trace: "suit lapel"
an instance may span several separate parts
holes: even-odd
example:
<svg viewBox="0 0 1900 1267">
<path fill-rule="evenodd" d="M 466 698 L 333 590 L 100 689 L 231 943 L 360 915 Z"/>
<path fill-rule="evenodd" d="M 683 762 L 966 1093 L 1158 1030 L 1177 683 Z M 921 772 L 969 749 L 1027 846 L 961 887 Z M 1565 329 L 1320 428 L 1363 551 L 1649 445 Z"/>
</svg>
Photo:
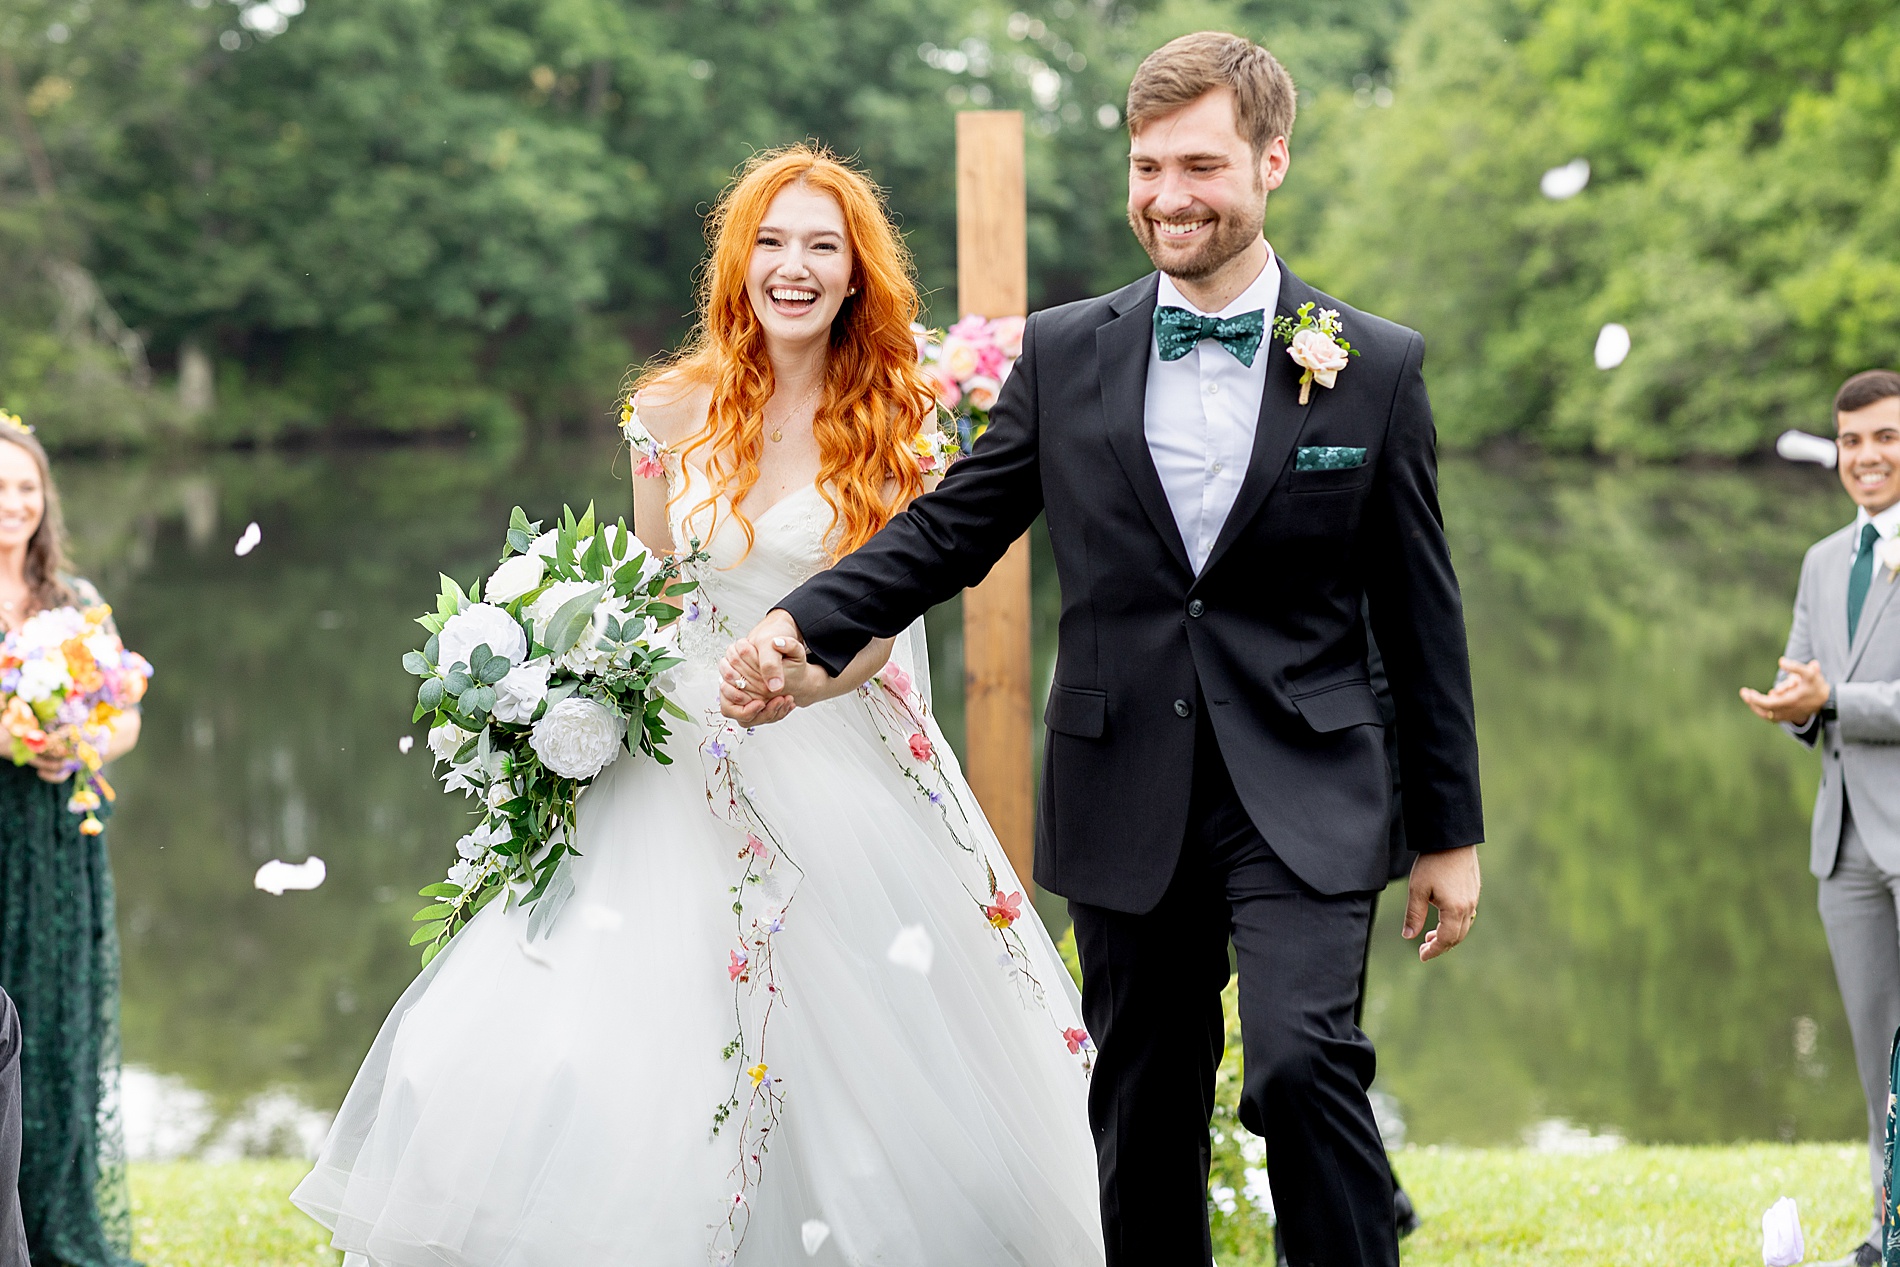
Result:
<svg viewBox="0 0 1900 1267">
<path fill-rule="evenodd" d="M 1298 379 L 1301 373 L 1274 338 L 1270 324 L 1260 352 L 1268 358 L 1259 415 L 1248 467 L 1236 500 L 1212 548 L 1200 575 L 1209 575 L 1229 547 L 1261 509 L 1280 476 L 1301 433 L 1312 404 L 1298 404 Z M 1294 317 L 1299 306 L 1320 296 L 1294 275 L 1275 254 L 1275 262 L 1282 272 L 1276 311 L 1285 316 Z M 1317 400 L 1324 392 L 1314 392 L 1312 399 Z"/>
<path fill-rule="evenodd" d="M 1900 584 L 1893 576 L 1876 561 L 1872 582 L 1861 613 L 1855 637 L 1848 656 L 1846 673 L 1851 676 L 1873 638 L 1875 628 L 1884 612 L 1891 606 L 1894 591 Z M 1845 594 L 1843 593 L 1840 619 L 1845 627 Z"/>
<path fill-rule="evenodd" d="M 1122 291 L 1113 304 L 1118 315 L 1097 329 L 1097 350 L 1103 409 L 1109 442 L 1148 517 L 1174 557 L 1190 575 L 1194 571 L 1147 443 L 1144 426 L 1146 381 L 1158 290 L 1158 275 L 1152 275 Z"/>
<path fill-rule="evenodd" d="M 1814 642 L 1824 664 L 1846 666 L 1852 657 L 1846 622 L 1846 599 L 1852 556 L 1848 534 L 1844 532 L 1840 536 L 1834 559 L 1821 565 L 1816 596 L 1817 610 L 1810 615 L 1817 632 Z M 1829 649 L 1838 653 L 1833 656 L 1826 655 Z"/>
</svg>

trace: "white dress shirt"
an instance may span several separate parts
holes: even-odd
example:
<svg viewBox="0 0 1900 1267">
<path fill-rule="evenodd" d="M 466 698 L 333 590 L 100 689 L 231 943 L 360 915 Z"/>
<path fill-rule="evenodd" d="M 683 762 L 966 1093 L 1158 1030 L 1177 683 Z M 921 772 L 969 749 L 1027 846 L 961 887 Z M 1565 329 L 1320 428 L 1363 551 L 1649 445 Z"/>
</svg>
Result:
<svg viewBox="0 0 1900 1267">
<path fill-rule="evenodd" d="M 1158 306 L 1177 306 L 1204 316 L 1225 318 L 1263 309 L 1266 331 L 1251 367 L 1242 364 L 1223 344 L 1207 338 L 1180 360 L 1163 361 L 1152 335 L 1144 403 L 1144 430 L 1149 449 L 1186 549 L 1197 575 L 1202 570 L 1235 502 L 1249 462 L 1258 420 L 1281 280 L 1277 262 L 1269 246 L 1267 265 L 1249 287 L 1218 313 L 1206 313 L 1187 300 L 1166 273 L 1159 276 Z"/>
<path fill-rule="evenodd" d="M 1853 530 L 1854 560 L 1858 561 L 1861 540 L 1865 525 L 1871 522 L 1882 540 L 1890 540 L 1900 533 L 1900 502 L 1872 516 L 1864 507 L 1858 508 Z"/>
</svg>

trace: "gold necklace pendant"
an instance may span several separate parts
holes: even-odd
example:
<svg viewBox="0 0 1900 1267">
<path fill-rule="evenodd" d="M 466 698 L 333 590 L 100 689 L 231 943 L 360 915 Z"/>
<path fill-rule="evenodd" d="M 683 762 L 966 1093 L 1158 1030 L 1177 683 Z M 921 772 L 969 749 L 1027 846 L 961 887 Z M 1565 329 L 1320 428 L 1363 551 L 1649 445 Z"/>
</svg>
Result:
<svg viewBox="0 0 1900 1267">
<path fill-rule="evenodd" d="M 773 442 L 780 442 L 783 438 L 782 426 L 775 426 L 770 437 Z"/>
</svg>

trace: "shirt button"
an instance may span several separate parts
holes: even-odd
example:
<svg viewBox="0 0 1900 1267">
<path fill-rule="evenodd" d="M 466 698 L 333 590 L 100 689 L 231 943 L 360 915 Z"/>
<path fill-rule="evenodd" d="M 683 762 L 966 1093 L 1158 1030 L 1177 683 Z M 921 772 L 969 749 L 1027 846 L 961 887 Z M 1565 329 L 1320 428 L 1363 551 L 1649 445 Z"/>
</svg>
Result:
<svg viewBox="0 0 1900 1267">
<path fill-rule="evenodd" d="M 1211 396 L 1219 393 L 1219 386 L 1217 382 L 1210 382 L 1204 385 L 1204 393 Z"/>
<path fill-rule="evenodd" d="M 1189 602 L 1187 610 L 1190 616 L 1198 618 L 1204 614 L 1205 606 L 1202 600 L 1196 599 Z"/>
<path fill-rule="evenodd" d="M 1211 469 L 1214 474 L 1219 474 L 1223 469 L 1223 463 L 1218 461 L 1213 464 Z"/>
<path fill-rule="evenodd" d="M 1174 710 L 1179 717 L 1186 718 L 1190 716 L 1192 712 L 1192 706 L 1184 699 L 1178 699 L 1173 703 Z"/>
</svg>

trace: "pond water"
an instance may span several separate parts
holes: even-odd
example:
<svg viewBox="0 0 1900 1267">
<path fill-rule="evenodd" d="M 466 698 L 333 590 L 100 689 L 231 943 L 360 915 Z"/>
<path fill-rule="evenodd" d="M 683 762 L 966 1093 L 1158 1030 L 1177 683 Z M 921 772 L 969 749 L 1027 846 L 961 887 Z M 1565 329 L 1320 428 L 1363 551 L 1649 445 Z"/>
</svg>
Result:
<svg viewBox="0 0 1900 1267">
<path fill-rule="evenodd" d="M 1862 1121 L 1847 1035 L 1804 861 L 1815 759 L 1740 706 L 1734 688 L 1770 678 L 1805 545 L 1849 518 L 1844 499 L 1826 471 L 1613 469 L 1566 461 L 1447 462 L 1443 498 L 1469 610 L 1489 828 L 1484 912 L 1469 943 L 1447 959 L 1422 967 L 1396 931 L 1403 890 L 1387 896 L 1374 950 L 1367 1026 L 1381 1048 L 1380 1082 L 1418 1143 L 1511 1141 L 1552 1118 L 1638 1140 L 1851 1139 Z M 60 464 L 78 560 L 114 603 L 129 641 L 156 663 L 143 744 L 118 770 L 122 809 L 111 827 L 124 942 L 124 1040 L 146 1151 L 306 1149 L 313 1115 L 335 1107 L 386 1011 L 417 967 L 407 941 L 416 888 L 439 877 L 462 825 L 462 802 L 439 793 L 422 746 L 403 756 L 411 686 L 399 663 L 444 569 L 466 579 L 487 569 L 513 503 L 544 519 L 566 502 L 626 505 L 625 465 L 604 442 L 548 444 L 531 451 L 416 448 Z M 940 712 L 960 740 L 958 615 L 950 608 L 931 620 Z M 329 865 L 322 888 L 274 897 L 251 887 L 261 862 L 314 855 Z M 1038 681 L 1051 671 L 1056 597 L 1044 546 L 1035 598 Z M 232 543 L 255 520 L 262 545 L 238 558 Z"/>
</svg>

